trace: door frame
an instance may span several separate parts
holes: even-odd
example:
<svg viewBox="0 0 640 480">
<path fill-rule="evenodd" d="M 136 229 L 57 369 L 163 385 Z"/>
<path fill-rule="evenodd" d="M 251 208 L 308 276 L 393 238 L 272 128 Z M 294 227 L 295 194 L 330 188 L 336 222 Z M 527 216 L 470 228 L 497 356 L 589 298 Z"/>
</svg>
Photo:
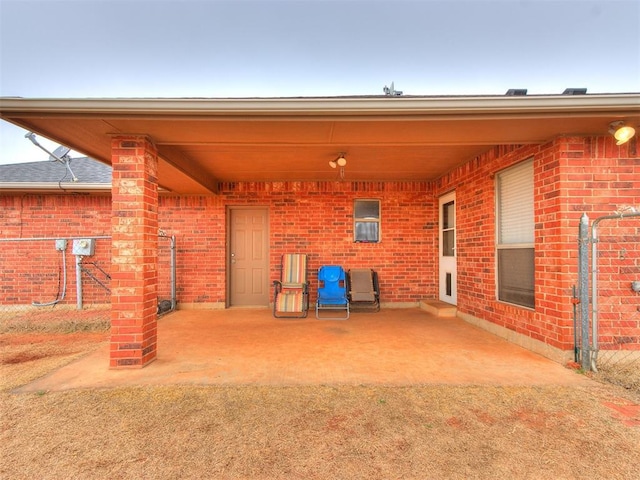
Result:
<svg viewBox="0 0 640 480">
<path fill-rule="evenodd" d="M 457 245 L 458 241 L 457 234 L 457 224 L 458 226 L 456 193 L 455 190 L 442 195 L 438 199 L 438 288 L 438 299 L 453 305 L 457 305 Z M 454 225 L 452 229 L 454 233 L 453 257 L 443 257 L 443 205 L 454 201 Z M 451 292 L 451 296 L 446 295 L 446 273 L 450 273 L 452 285 Z M 445 265 L 444 258 L 450 259 L 447 266 Z M 451 270 L 450 272 L 446 272 L 446 270 Z"/>
<path fill-rule="evenodd" d="M 266 254 L 268 261 L 267 270 L 269 273 L 271 269 L 270 252 L 270 213 L 268 205 L 227 205 L 225 209 L 225 308 L 230 308 L 231 288 L 231 242 L 232 222 L 231 222 L 233 211 L 244 210 L 264 210 L 266 213 L 266 236 L 267 240 L 266 245 Z M 268 273 L 266 285 L 267 291 L 269 291 L 269 284 L 270 278 Z M 269 293 L 268 298 L 269 300 L 266 306 L 270 306 L 271 302 Z"/>
</svg>

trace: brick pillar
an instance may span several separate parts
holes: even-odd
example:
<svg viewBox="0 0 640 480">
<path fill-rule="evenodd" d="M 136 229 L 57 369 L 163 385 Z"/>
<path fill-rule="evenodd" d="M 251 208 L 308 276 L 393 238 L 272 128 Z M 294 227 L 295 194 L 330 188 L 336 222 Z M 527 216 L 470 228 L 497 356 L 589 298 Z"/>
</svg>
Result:
<svg viewBox="0 0 640 480">
<path fill-rule="evenodd" d="M 112 213 L 111 324 L 110 368 L 141 368 L 156 359 L 157 335 L 157 266 L 158 220 L 157 149 L 146 136 L 118 136 L 112 138 Z"/>
</svg>

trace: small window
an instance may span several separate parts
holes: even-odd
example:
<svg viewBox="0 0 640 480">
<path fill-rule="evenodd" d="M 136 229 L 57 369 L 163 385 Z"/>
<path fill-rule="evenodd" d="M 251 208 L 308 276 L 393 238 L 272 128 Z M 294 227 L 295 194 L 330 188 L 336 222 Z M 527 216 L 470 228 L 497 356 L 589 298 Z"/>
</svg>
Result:
<svg viewBox="0 0 640 480">
<path fill-rule="evenodd" d="M 451 257 L 455 256 L 455 202 L 452 201 L 442 205 L 442 256 Z"/>
<path fill-rule="evenodd" d="M 355 242 L 370 243 L 375 243 L 380 241 L 380 200 L 355 200 L 354 209 L 354 238 Z"/>
</svg>

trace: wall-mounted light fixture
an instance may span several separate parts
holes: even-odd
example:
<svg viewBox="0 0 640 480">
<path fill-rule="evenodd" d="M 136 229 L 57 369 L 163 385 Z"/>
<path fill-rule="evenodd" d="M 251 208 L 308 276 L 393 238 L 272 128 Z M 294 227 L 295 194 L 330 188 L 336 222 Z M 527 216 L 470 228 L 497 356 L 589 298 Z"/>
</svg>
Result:
<svg viewBox="0 0 640 480">
<path fill-rule="evenodd" d="M 344 167 L 346 166 L 347 162 L 346 158 L 344 153 L 341 153 L 336 160 L 333 160 L 329 161 L 329 163 L 330 167 L 336 169 L 334 168 L 340 167 L 340 178 L 344 180 Z"/>
<path fill-rule="evenodd" d="M 634 137 L 635 133 L 635 129 L 632 127 L 627 125 L 622 121 L 614 121 L 609 126 L 609 133 L 612 134 L 617 141 L 616 144 L 621 145 L 627 142 Z"/>
</svg>

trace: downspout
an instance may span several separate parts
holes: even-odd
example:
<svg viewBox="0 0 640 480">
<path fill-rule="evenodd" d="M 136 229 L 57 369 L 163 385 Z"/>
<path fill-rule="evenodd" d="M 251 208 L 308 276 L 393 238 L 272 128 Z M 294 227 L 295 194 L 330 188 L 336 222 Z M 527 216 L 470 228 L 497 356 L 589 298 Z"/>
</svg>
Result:
<svg viewBox="0 0 640 480">
<path fill-rule="evenodd" d="M 572 290 L 573 319 L 574 341 L 574 362 L 578 364 L 579 360 L 578 333 L 577 320 L 577 306 L 579 302 L 579 298 L 577 292 L 576 285 L 573 285 Z"/>
<path fill-rule="evenodd" d="M 170 251 L 171 249 L 170 258 L 170 265 L 171 273 L 170 271 L 171 283 L 171 311 L 175 310 L 177 305 L 176 294 L 176 237 L 171 235 L 170 240 Z"/>
<path fill-rule="evenodd" d="M 82 297 L 83 293 L 82 280 L 82 268 L 81 264 L 83 257 L 82 255 L 75 255 L 76 259 L 76 284 L 77 310 L 82 310 L 83 306 L 83 301 Z"/>
</svg>

